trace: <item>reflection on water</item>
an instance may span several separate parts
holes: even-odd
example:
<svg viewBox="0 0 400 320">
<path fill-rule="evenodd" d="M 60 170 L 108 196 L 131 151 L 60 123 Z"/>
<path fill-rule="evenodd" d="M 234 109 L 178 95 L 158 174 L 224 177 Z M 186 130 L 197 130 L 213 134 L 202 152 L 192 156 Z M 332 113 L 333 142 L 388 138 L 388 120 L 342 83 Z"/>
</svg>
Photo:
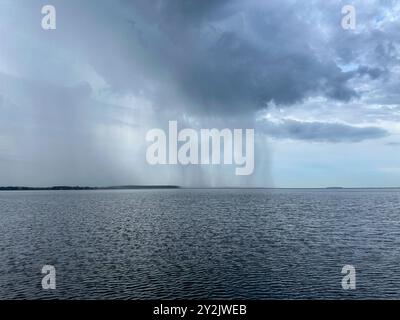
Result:
<svg viewBox="0 0 400 320">
<path fill-rule="evenodd" d="M 181 298 L 400 298 L 400 190 L 133 190 L 129 191 L 74 191 L 0 192 L 0 298 L 75 298 L 134 299 Z M 54 292 L 41 290 L 41 267 L 46 264 L 55 265 L 57 272 L 57 288 Z M 347 264 L 355 265 L 357 272 L 357 291 L 344 291 L 341 287 L 341 268 Z"/>
</svg>

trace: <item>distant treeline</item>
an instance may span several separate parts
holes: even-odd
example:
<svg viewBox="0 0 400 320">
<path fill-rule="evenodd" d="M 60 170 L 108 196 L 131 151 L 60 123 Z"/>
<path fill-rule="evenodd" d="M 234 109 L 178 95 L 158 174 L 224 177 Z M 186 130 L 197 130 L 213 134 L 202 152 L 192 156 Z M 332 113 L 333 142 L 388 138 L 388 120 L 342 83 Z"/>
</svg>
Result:
<svg viewBox="0 0 400 320">
<path fill-rule="evenodd" d="M 41 187 L 36 187 L 16 186 L 12 186 L 0 187 L 0 191 L 20 191 L 43 190 L 119 190 L 123 189 L 127 190 L 132 189 L 175 189 L 180 188 L 179 186 L 167 185 L 127 185 L 125 186 L 117 186 L 99 187 L 77 186 L 63 186 Z"/>
</svg>

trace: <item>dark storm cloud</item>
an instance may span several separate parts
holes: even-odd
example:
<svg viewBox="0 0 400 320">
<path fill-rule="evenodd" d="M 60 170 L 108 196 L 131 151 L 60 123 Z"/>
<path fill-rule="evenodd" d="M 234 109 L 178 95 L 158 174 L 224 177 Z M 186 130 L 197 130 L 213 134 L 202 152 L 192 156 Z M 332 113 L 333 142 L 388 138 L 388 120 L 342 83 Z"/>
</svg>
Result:
<svg viewBox="0 0 400 320">
<path fill-rule="evenodd" d="M 196 114 L 207 113 L 231 115 L 253 112 L 266 107 L 267 103 L 273 101 L 278 105 L 290 105 L 313 95 L 322 95 L 331 99 L 346 101 L 357 96 L 357 92 L 348 84 L 349 80 L 359 75 L 352 72 L 343 72 L 337 65 L 332 57 L 321 59 L 319 48 L 314 46 L 321 35 L 316 25 L 309 21 L 315 10 L 310 12 L 301 3 L 274 1 L 247 2 L 241 1 L 128 1 L 120 1 L 122 14 L 117 22 L 106 22 L 99 29 L 104 31 L 109 43 L 99 56 L 98 52 L 91 52 L 91 60 L 97 71 L 116 90 L 142 91 L 161 109 L 183 107 L 183 112 Z M 99 47 L 98 38 L 83 32 L 80 39 L 86 42 L 82 46 Z M 102 6 L 91 8 L 101 17 Z M 74 22 L 79 26 L 82 22 L 77 17 Z"/>
<path fill-rule="evenodd" d="M 241 11 L 244 27 L 240 30 L 231 30 L 227 27 L 222 29 L 220 33 L 205 51 L 204 56 L 194 53 L 195 59 L 192 67 L 182 71 L 185 80 L 183 84 L 184 92 L 188 92 L 201 104 L 230 112 L 238 110 L 253 110 L 265 107 L 266 103 L 272 100 L 279 105 L 289 105 L 299 101 L 313 94 L 322 94 L 332 98 L 346 101 L 355 96 L 356 92 L 347 86 L 348 75 L 340 70 L 332 60 L 319 61 L 316 51 L 310 47 L 308 41 L 313 35 L 309 25 L 304 22 L 294 12 L 294 8 L 283 4 L 270 2 L 265 6 L 257 6 Z M 191 35 L 196 39 L 198 34 Z"/>
<path fill-rule="evenodd" d="M 371 80 L 377 80 L 390 73 L 388 55 L 393 60 L 395 46 L 387 41 L 394 38 L 391 31 L 368 32 L 355 35 L 351 32 L 344 32 L 340 25 L 342 2 L 329 3 L 321 2 L 306 3 L 293 1 L 201 1 L 187 0 L 131 1 L 121 0 L 115 3 L 108 1 L 73 1 L 65 2 L 55 0 L 61 21 L 65 27 L 58 29 L 56 41 L 69 48 L 79 60 L 89 63 L 115 92 L 141 95 L 152 101 L 160 116 L 174 113 L 199 116 L 210 113 L 213 117 L 252 115 L 272 102 L 283 107 L 301 102 L 310 97 L 321 96 L 344 103 L 363 94 L 357 91 L 354 81 L 366 76 Z M 340 64 L 350 64 L 354 62 L 357 69 L 347 71 Z M 378 52 L 383 49 L 385 60 Z M 386 64 L 381 64 L 379 59 L 383 59 Z M 370 6 L 365 11 L 369 14 Z"/>
<path fill-rule="evenodd" d="M 375 127 L 357 127 L 345 124 L 337 123 L 315 122 L 305 122 L 287 119 L 279 122 L 263 121 L 260 130 L 261 131 L 268 136 L 280 139 L 289 139 L 322 142 L 330 142 L 332 143 L 347 142 L 353 143 L 371 139 L 377 139 L 382 138 L 388 135 L 387 131 L 383 129 Z"/>
</svg>

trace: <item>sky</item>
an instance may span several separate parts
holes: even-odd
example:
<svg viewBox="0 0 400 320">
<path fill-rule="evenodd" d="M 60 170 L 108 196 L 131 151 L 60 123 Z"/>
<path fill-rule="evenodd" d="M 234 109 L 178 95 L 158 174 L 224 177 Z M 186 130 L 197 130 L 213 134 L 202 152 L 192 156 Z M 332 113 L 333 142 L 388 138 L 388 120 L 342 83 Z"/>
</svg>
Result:
<svg viewBox="0 0 400 320">
<path fill-rule="evenodd" d="M 0 185 L 27 185 L 31 186 L 72 185 L 169 184 L 193 187 L 314 187 L 338 186 L 349 187 L 400 187 L 400 2 L 393 0 L 317 1 L 271 0 L 216 0 L 212 1 L 178 0 L 141 1 L 137 0 L 0 0 Z M 187 128 L 255 128 L 255 170 L 251 176 L 236 176 L 232 165 L 149 165 L 146 161 L 146 133 L 153 128 L 167 129 L 169 121 L 177 121 L 180 129 Z M 43 6 L 51 4 L 56 8 L 56 30 L 44 30 L 41 25 Z M 356 28 L 352 30 L 342 28 L 342 8 L 350 4 L 356 9 Z"/>
</svg>

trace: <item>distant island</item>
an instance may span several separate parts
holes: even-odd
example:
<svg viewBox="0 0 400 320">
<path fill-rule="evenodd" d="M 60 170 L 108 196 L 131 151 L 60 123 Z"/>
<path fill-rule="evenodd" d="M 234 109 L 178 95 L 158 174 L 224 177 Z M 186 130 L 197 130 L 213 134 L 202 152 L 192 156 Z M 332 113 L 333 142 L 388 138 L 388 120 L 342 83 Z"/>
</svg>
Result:
<svg viewBox="0 0 400 320">
<path fill-rule="evenodd" d="M 16 186 L 12 186 L 0 187 L 0 191 L 23 191 L 46 190 L 52 190 L 56 191 L 61 190 L 120 190 L 143 189 L 176 189 L 180 188 L 179 186 L 169 185 L 125 185 L 121 186 L 114 186 L 100 187 L 78 186 L 63 186 L 41 187 L 36 187 Z"/>
</svg>

